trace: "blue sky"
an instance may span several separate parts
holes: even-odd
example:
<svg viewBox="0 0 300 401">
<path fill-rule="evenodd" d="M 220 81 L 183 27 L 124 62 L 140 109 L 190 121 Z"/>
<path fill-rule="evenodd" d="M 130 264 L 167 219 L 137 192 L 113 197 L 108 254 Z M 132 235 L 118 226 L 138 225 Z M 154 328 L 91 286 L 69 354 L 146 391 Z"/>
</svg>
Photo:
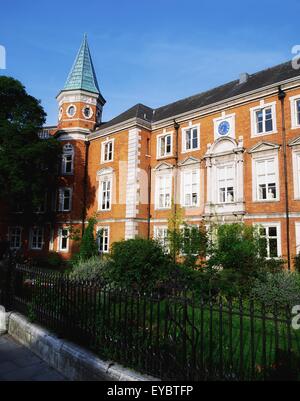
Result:
<svg viewBox="0 0 300 401">
<path fill-rule="evenodd" d="M 48 124 L 57 124 L 57 106 L 55 97 L 63 86 L 82 40 L 83 34 L 87 33 L 95 68 L 102 93 L 107 101 L 104 111 L 104 121 L 111 118 L 139 102 L 154 107 L 166 104 L 238 78 L 240 72 L 253 72 L 292 59 L 291 47 L 300 44 L 300 33 L 299 26 L 300 4 L 299 0 L 224 1 L 176 0 L 112 0 L 108 1 L 96 0 L 60 0 L 42 1 L 30 0 L 1 1 L 0 30 L 0 44 L 5 46 L 7 53 L 7 70 L 0 70 L 0 75 L 9 75 L 21 80 L 30 94 L 40 99 L 48 115 Z"/>
</svg>

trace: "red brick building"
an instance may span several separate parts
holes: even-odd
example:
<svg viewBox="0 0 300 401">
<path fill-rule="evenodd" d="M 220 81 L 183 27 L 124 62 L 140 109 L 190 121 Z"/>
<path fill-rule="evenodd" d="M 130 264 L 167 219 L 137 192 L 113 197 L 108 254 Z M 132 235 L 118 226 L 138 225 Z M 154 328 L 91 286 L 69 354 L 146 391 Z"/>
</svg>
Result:
<svg viewBox="0 0 300 401">
<path fill-rule="evenodd" d="M 211 90 L 156 109 L 138 104 L 106 123 L 102 123 L 102 112 L 105 102 L 98 85 L 87 42 L 85 37 L 65 86 L 57 97 L 59 121 L 57 127 L 50 127 L 51 134 L 55 134 L 62 144 L 64 153 L 61 168 L 60 187 L 57 194 L 52 195 L 52 207 L 57 211 L 55 224 L 26 229 L 10 222 L 3 223 L 2 228 L 7 233 L 12 248 L 26 247 L 34 254 L 53 250 L 68 258 L 76 249 L 76 244 L 68 238 L 68 230 L 70 226 L 81 228 L 85 225 L 88 217 L 95 214 L 98 228 L 103 230 L 98 244 L 100 252 L 107 252 L 114 241 L 138 236 L 165 238 L 172 200 L 183 208 L 186 222 L 190 224 L 243 221 L 249 224 L 258 224 L 262 225 L 261 234 L 267 238 L 268 256 L 275 257 L 292 258 L 300 249 L 300 70 L 294 69 L 291 61 L 251 75 L 243 74 L 236 80 Z"/>
</svg>

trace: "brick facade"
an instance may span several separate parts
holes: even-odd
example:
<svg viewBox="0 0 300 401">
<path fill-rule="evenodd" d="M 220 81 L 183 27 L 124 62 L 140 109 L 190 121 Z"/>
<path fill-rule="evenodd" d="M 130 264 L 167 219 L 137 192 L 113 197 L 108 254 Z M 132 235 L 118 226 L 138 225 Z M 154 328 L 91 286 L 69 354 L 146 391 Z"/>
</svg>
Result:
<svg viewBox="0 0 300 401">
<path fill-rule="evenodd" d="M 300 148 L 300 120 L 297 124 L 297 95 L 300 100 L 300 74 L 293 74 L 261 82 L 252 90 L 242 90 L 237 86 L 246 84 L 236 81 L 237 95 L 222 95 L 220 100 L 212 101 L 198 107 L 191 106 L 187 111 L 179 112 L 177 103 L 165 107 L 170 109 L 168 117 L 164 117 L 162 109 L 154 110 L 142 105 L 138 105 L 107 123 L 101 123 L 102 108 L 105 102 L 100 93 L 92 93 L 85 89 L 63 90 L 58 97 L 60 121 L 53 132 L 63 145 L 70 144 L 74 149 L 74 169 L 72 174 L 60 176 L 60 187 L 72 187 L 72 204 L 70 212 L 57 213 L 55 224 L 45 226 L 42 250 L 31 252 L 35 254 L 51 250 L 60 252 L 64 257 L 69 258 L 76 250 L 76 244 L 69 238 L 68 247 L 64 252 L 59 251 L 58 230 L 72 225 L 80 230 L 90 216 L 96 216 L 98 228 L 108 228 L 108 249 L 114 241 L 137 236 L 153 237 L 156 227 L 166 227 L 172 208 L 157 208 L 158 176 L 172 176 L 171 199 L 182 206 L 185 181 L 183 177 L 184 171 L 197 171 L 197 195 L 192 194 L 195 204 L 190 207 L 183 207 L 185 220 L 192 224 L 209 224 L 213 221 L 224 222 L 244 221 L 248 224 L 262 224 L 276 227 L 277 255 L 287 259 L 287 244 L 289 240 L 291 259 L 295 255 L 300 244 L 300 192 L 298 188 L 300 169 L 297 164 L 297 153 Z M 225 189 L 227 196 L 231 196 L 230 201 L 220 202 L 220 198 L 225 191 L 219 185 L 222 166 L 232 167 L 234 172 L 231 186 Z M 264 160 L 274 164 L 274 176 L 264 190 L 260 182 L 259 172 Z M 272 131 L 254 134 L 261 114 L 254 114 L 261 109 L 266 109 L 262 124 L 266 124 L 272 110 Z M 171 149 L 166 156 L 158 157 L 159 137 L 171 134 Z M 289 227 L 287 234 L 285 175 L 284 170 L 284 135 L 286 139 Z M 199 139 L 195 150 L 184 149 L 189 133 L 194 126 Z M 101 210 L 102 190 L 110 185 L 110 204 L 107 210 Z M 278 94 L 280 85 L 285 94 L 283 114 Z M 23 247 L 28 246 L 28 229 L 23 228 L 22 237 Z M 8 227 L 16 223 L 2 220 L 2 232 L 8 233 Z M 227 121 L 224 127 L 230 131 L 220 134 L 218 130 L 222 121 Z M 105 161 L 105 149 L 112 151 Z M 68 113 L 70 106 L 74 107 L 72 117 Z M 277 183 L 274 190 L 272 180 Z M 271 68 L 269 74 L 276 74 Z M 269 199 L 256 199 L 265 196 Z M 257 73 L 265 76 L 267 72 Z M 250 76 L 249 81 L 257 79 Z M 112 145 L 105 147 L 112 140 Z"/>
</svg>

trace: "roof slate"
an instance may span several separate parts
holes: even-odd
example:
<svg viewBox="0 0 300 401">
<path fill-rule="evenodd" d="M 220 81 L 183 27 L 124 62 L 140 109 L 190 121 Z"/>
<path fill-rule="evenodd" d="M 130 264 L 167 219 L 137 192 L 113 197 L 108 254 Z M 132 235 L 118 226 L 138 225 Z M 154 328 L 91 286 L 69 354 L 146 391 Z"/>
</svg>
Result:
<svg viewBox="0 0 300 401">
<path fill-rule="evenodd" d="M 146 106 L 141 104 L 136 105 L 99 127 L 102 129 L 121 123 L 130 119 L 136 117 L 152 123 L 173 117 L 180 114 L 187 112 L 237 96 L 274 84 L 279 83 L 292 78 L 300 77 L 300 70 L 293 69 L 291 61 L 269 68 L 250 75 L 245 83 L 241 83 L 237 80 L 228 83 L 207 91 L 195 95 L 155 109 Z"/>
</svg>

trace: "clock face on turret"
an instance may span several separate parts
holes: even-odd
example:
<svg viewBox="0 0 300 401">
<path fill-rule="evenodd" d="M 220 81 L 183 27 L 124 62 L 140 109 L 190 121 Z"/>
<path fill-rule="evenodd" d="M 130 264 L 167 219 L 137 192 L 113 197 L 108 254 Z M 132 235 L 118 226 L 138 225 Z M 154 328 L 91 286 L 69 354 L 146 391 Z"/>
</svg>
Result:
<svg viewBox="0 0 300 401">
<path fill-rule="evenodd" d="M 223 121 L 219 124 L 218 129 L 218 134 L 222 136 L 224 136 L 228 135 L 228 134 L 230 130 L 230 123 L 227 121 Z"/>
</svg>

